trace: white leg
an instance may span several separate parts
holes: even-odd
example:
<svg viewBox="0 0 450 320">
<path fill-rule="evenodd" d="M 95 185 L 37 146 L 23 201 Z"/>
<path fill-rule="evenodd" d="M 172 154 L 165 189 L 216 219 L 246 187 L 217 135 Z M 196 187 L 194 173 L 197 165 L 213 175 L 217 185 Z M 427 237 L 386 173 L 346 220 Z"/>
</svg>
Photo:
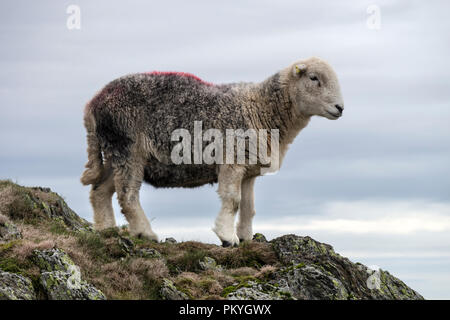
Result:
<svg viewBox="0 0 450 320">
<path fill-rule="evenodd" d="M 244 172 L 244 168 L 239 166 L 221 165 L 219 172 L 218 181 L 219 185 L 218 189 L 218 193 L 222 201 L 221 209 L 218 216 L 217 216 L 213 230 L 222 242 L 223 246 L 234 246 L 239 244 L 239 239 L 236 234 L 234 225 L 235 221 L 235 217 L 238 210 L 241 197 L 241 183 Z"/>
<path fill-rule="evenodd" d="M 153 231 L 149 222 L 140 204 L 139 197 L 139 190 L 142 182 L 143 174 L 143 168 L 137 164 L 133 164 L 133 166 L 114 171 L 114 178 L 115 186 L 122 212 L 125 216 L 129 224 L 130 234 L 134 236 L 144 237 L 158 241 L 158 237 Z"/>
<path fill-rule="evenodd" d="M 105 170 L 105 176 L 100 183 L 93 185 L 91 189 L 90 196 L 91 203 L 94 211 L 94 228 L 97 230 L 102 230 L 108 228 L 115 227 L 116 225 L 112 203 L 112 197 L 115 191 L 113 175 L 111 169 Z"/>
<path fill-rule="evenodd" d="M 243 179 L 241 187 L 241 197 L 239 213 L 239 220 L 237 226 L 237 235 L 241 241 L 248 240 L 252 240 L 253 235 L 252 224 L 252 220 L 255 214 L 254 203 L 254 187 L 255 177 L 251 177 L 253 178 Z"/>
</svg>

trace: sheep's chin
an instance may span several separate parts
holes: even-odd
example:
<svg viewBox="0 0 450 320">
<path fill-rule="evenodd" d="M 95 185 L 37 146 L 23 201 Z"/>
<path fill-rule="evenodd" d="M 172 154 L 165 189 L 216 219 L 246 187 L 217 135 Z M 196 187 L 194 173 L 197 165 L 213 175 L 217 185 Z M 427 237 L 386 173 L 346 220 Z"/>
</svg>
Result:
<svg viewBox="0 0 450 320">
<path fill-rule="evenodd" d="M 324 117 L 330 120 L 336 120 L 340 118 L 342 116 L 338 115 L 337 115 L 328 111 L 325 111 L 323 115 L 323 117 Z"/>
</svg>

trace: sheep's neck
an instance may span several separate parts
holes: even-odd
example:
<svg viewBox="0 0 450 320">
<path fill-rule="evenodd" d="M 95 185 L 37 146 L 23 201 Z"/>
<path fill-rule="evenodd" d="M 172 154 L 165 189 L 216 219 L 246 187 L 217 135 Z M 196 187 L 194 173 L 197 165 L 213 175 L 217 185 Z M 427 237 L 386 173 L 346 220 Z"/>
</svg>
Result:
<svg viewBox="0 0 450 320">
<path fill-rule="evenodd" d="M 298 115 L 294 113 L 294 109 L 287 90 L 286 86 L 280 82 L 280 74 L 277 73 L 266 80 L 256 85 L 253 90 L 253 97 L 252 101 L 258 118 L 258 128 L 269 129 L 278 129 L 282 154 L 284 154 L 285 150 L 298 134 L 308 123 L 310 119 Z"/>
</svg>

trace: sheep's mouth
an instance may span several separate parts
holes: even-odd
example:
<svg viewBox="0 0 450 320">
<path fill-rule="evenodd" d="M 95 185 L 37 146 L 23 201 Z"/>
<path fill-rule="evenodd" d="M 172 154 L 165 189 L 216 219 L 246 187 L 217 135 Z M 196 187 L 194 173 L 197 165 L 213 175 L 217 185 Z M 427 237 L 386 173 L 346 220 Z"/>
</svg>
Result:
<svg viewBox="0 0 450 320">
<path fill-rule="evenodd" d="M 326 112 L 332 116 L 337 119 L 338 118 L 342 115 L 338 114 L 337 114 L 327 111 Z"/>
</svg>

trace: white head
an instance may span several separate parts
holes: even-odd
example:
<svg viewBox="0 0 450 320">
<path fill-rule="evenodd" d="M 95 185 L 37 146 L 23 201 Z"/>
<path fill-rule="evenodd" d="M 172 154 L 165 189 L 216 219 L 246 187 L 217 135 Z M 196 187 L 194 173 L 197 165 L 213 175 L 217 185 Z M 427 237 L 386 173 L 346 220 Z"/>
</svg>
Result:
<svg viewBox="0 0 450 320">
<path fill-rule="evenodd" d="M 295 63 L 291 66 L 285 69 L 285 74 L 288 79 L 287 83 L 289 88 L 289 94 L 296 110 L 301 116 L 309 117 L 315 115 L 325 117 L 334 121 L 343 115 L 344 104 L 340 89 L 339 83 L 336 75 L 334 71 L 328 63 L 316 57 L 312 57 Z"/>
</svg>

